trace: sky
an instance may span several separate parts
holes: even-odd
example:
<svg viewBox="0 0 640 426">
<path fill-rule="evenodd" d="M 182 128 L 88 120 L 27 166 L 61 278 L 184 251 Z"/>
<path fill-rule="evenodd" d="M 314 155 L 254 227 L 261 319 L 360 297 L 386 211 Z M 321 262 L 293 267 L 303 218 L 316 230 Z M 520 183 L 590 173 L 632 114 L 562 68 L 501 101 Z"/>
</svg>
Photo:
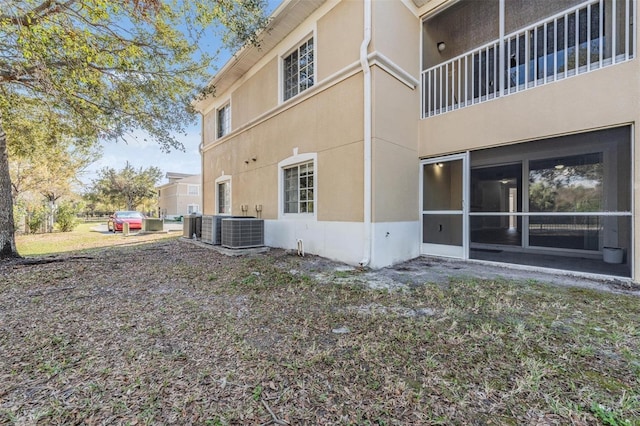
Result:
<svg viewBox="0 0 640 426">
<path fill-rule="evenodd" d="M 200 124 L 196 124 L 187 128 L 186 136 L 179 135 L 178 139 L 184 146 L 184 152 L 174 150 L 169 153 L 163 152 L 157 143 L 149 140 L 145 142 L 143 134 L 127 136 L 124 141 L 102 141 L 102 157 L 90 165 L 83 174 L 81 181 L 86 184 L 90 184 L 93 179 L 97 178 L 97 172 L 105 167 L 109 167 L 118 170 L 123 169 L 128 161 L 136 169 L 154 166 L 160 168 L 164 175 L 168 172 L 175 172 L 196 174 L 200 173 L 200 157 L 198 149 L 201 139 Z M 163 183 L 167 180 L 163 178 Z"/>
<path fill-rule="evenodd" d="M 199 151 L 199 145 L 201 141 L 201 124 L 199 119 L 196 124 L 187 127 L 187 136 L 178 135 L 177 139 L 184 145 L 184 152 L 174 150 L 169 153 L 163 152 L 157 143 L 145 140 L 144 133 L 133 134 L 118 142 L 108 141 L 102 141 L 102 157 L 87 167 L 80 179 L 85 185 L 90 185 L 93 179 L 97 179 L 97 172 L 106 167 L 120 170 L 124 168 L 128 162 L 136 169 L 154 166 L 162 170 L 164 176 L 168 172 L 199 174 L 201 169 L 201 161 Z M 199 47 L 214 52 L 219 51 L 214 68 L 219 69 L 223 67 L 234 52 L 226 50 L 220 50 L 221 44 L 213 33 L 206 45 Z M 267 14 L 272 13 L 282 0 L 267 0 Z M 163 178 L 162 185 L 167 179 Z"/>
</svg>

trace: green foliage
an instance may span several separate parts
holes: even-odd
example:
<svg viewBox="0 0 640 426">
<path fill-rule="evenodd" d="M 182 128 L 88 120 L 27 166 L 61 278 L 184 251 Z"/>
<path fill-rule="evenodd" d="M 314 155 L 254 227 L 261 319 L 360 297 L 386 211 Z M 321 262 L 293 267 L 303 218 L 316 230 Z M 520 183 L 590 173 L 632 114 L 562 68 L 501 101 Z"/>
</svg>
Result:
<svg viewBox="0 0 640 426">
<path fill-rule="evenodd" d="M 556 195 L 557 195 L 557 190 L 553 187 L 540 182 L 530 184 L 529 190 L 529 196 L 530 210 L 538 212 L 554 211 Z"/>
<path fill-rule="evenodd" d="M 23 227 L 25 218 L 27 214 L 27 211 L 23 202 L 18 202 L 14 204 L 13 208 L 14 228 L 17 230 L 21 230 Z"/>
<path fill-rule="evenodd" d="M 79 173 L 99 155 L 99 148 L 95 145 L 98 139 L 88 136 L 81 138 L 73 128 L 74 124 L 44 106 L 32 100 L 11 96 L 4 98 L 0 95 L 0 109 L 4 109 L 3 116 L 5 123 L 4 127 L 8 140 L 7 150 L 9 155 L 10 173 L 14 203 L 21 198 L 39 198 L 43 196 L 57 198 L 71 194 Z M 10 100 L 14 100 L 18 103 L 9 108 Z"/>
<path fill-rule="evenodd" d="M 602 161 L 589 164 L 566 165 L 560 168 L 551 167 L 534 170 L 530 173 L 529 182 L 529 202 L 531 211 L 547 212 L 551 211 L 558 212 L 570 212 L 575 211 L 582 212 L 597 211 L 602 209 L 603 191 L 602 183 L 603 175 Z M 592 158 L 586 160 L 596 161 Z"/>
<path fill-rule="evenodd" d="M 254 389 L 252 395 L 252 399 L 253 397 L 254 401 L 258 401 L 261 399 L 263 391 L 263 387 L 261 385 L 257 385 Z"/>
<path fill-rule="evenodd" d="M 263 13 L 264 0 L 241 0 L 177 2 L 154 0 L 79 0 L 65 3 L 26 1 L 4 3 L 0 14 L 0 83 L 8 112 L 25 100 L 32 100 L 49 108 L 57 123 L 64 122 L 78 136 L 121 138 L 131 135 L 133 129 L 143 130 L 166 150 L 183 148 L 177 137 L 195 117 L 186 107 L 206 83 L 213 57 L 199 50 L 199 41 L 218 29 L 228 45 L 237 46 L 246 42 L 257 43 L 256 31 L 267 23 Z M 46 123 L 41 123 L 41 128 L 46 129 Z"/>
<path fill-rule="evenodd" d="M 45 206 L 40 206 L 27 213 L 26 225 L 28 229 L 25 231 L 35 233 L 40 232 L 45 222 L 47 216 L 47 212 Z"/>
<path fill-rule="evenodd" d="M 44 182 L 55 186 L 44 190 L 49 198 L 58 197 L 70 187 L 70 179 L 57 180 L 50 166 L 42 174 L 40 166 L 52 162 L 58 167 L 77 149 L 91 147 L 99 140 L 129 138 L 136 131 L 147 135 L 166 151 L 184 148 L 178 138 L 196 118 L 190 102 L 198 95 L 204 96 L 212 93 L 213 87 L 206 87 L 213 58 L 199 49 L 199 41 L 211 37 L 212 30 L 220 30 L 227 44 L 258 43 L 256 32 L 268 22 L 262 13 L 266 0 L 182 1 L 142 0 L 93 0 L 53 1 L 24 0 L 20 1 L 0 1 L 0 205 L 0 244 L 3 249 L 2 256 L 15 256 L 12 196 L 21 192 L 24 181 L 10 188 L 9 179 L 18 180 L 15 173 L 10 177 L 6 154 L 13 156 L 12 160 L 27 158 L 27 164 L 20 170 L 29 170 L 30 177 L 48 176 Z M 66 169 L 65 177 L 78 172 L 81 168 Z"/>
<path fill-rule="evenodd" d="M 93 186 L 89 190 L 82 195 L 82 199 L 85 209 L 84 214 L 92 216 L 99 215 L 97 216 L 109 214 L 116 210 L 117 206 L 111 204 L 110 200 L 104 199 L 102 195 L 96 192 Z"/>
<path fill-rule="evenodd" d="M 56 214 L 56 224 L 61 232 L 69 232 L 75 229 L 78 224 L 79 224 L 79 220 L 77 216 L 82 210 L 81 206 L 68 201 L 65 201 L 58 206 Z"/>
<path fill-rule="evenodd" d="M 603 425 L 610 426 L 631 426 L 632 424 L 629 420 L 621 419 L 617 413 L 606 408 L 599 404 L 593 403 L 591 407 L 591 411 L 594 415 L 597 418 L 601 421 Z"/>
<path fill-rule="evenodd" d="M 141 168 L 137 170 L 127 162 L 125 167 L 120 171 L 107 167 L 100 170 L 98 179 L 93 181 L 93 185 L 92 192 L 97 195 L 104 203 L 110 203 L 118 208 L 125 208 L 128 210 L 136 210 L 140 204 L 156 196 L 155 187 L 159 182 L 162 176 L 162 171 L 158 168 L 153 166 L 145 169 Z"/>
</svg>

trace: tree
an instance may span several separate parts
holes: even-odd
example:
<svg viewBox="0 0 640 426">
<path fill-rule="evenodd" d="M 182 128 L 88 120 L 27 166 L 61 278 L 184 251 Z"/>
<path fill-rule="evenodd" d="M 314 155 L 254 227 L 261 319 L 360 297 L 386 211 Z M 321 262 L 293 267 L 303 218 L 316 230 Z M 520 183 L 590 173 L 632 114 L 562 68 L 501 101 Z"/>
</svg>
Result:
<svg viewBox="0 0 640 426">
<path fill-rule="evenodd" d="M 69 132 L 79 137 L 118 139 L 135 130 L 143 130 L 165 150 L 183 148 L 176 138 L 194 118 L 193 112 L 187 107 L 198 91 L 202 97 L 214 90 L 203 86 L 212 57 L 198 50 L 198 41 L 214 23 L 226 28 L 224 39 L 228 44 L 256 43 L 257 30 L 267 23 L 263 13 L 264 0 L 228 0 L 172 2 L 157 0 L 3 0 L 0 12 L 0 133 L 0 257 L 18 256 L 15 246 L 7 144 L 15 143 L 5 132 L 6 121 L 11 119 L 11 111 L 23 103 L 36 103 L 50 110 L 57 123 L 67 123 Z"/>
<path fill-rule="evenodd" d="M 79 139 L 77 133 L 68 128 L 69 123 L 64 123 L 49 110 L 35 103 L 23 102 L 4 115 L 8 118 L 5 128 L 8 138 L 11 142 L 8 147 L 10 175 L 12 184 L 12 194 L 14 205 L 21 195 L 27 193 L 36 193 L 47 198 L 57 198 L 70 194 L 74 185 L 79 187 L 78 175 L 99 156 L 99 149 L 94 138 L 89 135 Z"/>
<path fill-rule="evenodd" d="M 7 99 L 1 99 L 0 108 L 5 110 L 7 139 L 12 142 L 7 146 L 14 208 L 14 223 L 24 224 L 24 214 L 39 211 L 45 201 L 47 216 L 47 231 L 53 232 L 54 216 L 59 198 L 71 196 L 75 188 L 81 185 L 77 175 L 98 156 L 98 148 L 96 139 L 71 129 L 74 125 L 45 106 L 27 99 L 16 103 L 14 108 L 9 109 Z M 16 211 L 21 217 L 15 217 Z M 24 209 L 16 208 L 19 204 Z"/>
<path fill-rule="evenodd" d="M 529 191 L 529 210 L 535 212 L 546 212 L 555 211 L 557 192 L 557 187 L 548 184 L 544 182 L 530 182 Z"/>
<path fill-rule="evenodd" d="M 82 200 L 85 208 L 84 212 L 86 216 L 103 215 L 116 209 L 116 206 L 111 206 L 108 202 L 106 203 L 99 194 L 94 191 L 93 188 L 91 188 L 82 194 Z"/>
<path fill-rule="evenodd" d="M 128 210 L 135 210 L 146 200 L 156 195 L 155 187 L 159 182 L 163 174 L 159 168 L 153 166 L 145 169 L 140 168 L 136 171 L 128 162 L 125 167 L 120 171 L 108 167 L 104 168 L 98 172 L 98 179 L 94 180 L 93 185 L 93 192 L 100 195 L 103 199 L 107 200 L 113 205 L 124 207 Z"/>
<path fill-rule="evenodd" d="M 547 164 L 543 167 L 531 170 L 529 180 L 529 197 L 530 211 L 549 212 L 580 212 L 597 211 L 603 209 L 603 165 L 600 153 L 569 157 L 562 159 L 564 164 L 558 167 L 552 167 Z M 557 159 L 556 164 L 561 160 Z"/>
</svg>

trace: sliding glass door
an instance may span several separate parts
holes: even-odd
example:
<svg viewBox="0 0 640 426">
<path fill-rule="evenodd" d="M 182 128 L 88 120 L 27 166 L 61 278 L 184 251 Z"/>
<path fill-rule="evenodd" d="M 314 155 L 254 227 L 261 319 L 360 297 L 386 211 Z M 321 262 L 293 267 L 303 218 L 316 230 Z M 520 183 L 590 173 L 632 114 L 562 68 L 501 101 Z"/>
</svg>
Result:
<svg viewBox="0 0 640 426">
<path fill-rule="evenodd" d="M 522 162 L 488 167 L 475 168 L 471 170 L 471 195 L 470 239 L 472 243 L 481 244 L 518 246 L 522 244 L 522 195 Z"/>
<path fill-rule="evenodd" d="M 471 152 L 469 227 L 471 258 L 535 265 L 623 276 L 631 275 L 632 232 L 631 149 L 629 127 L 622 127 Z M 606 253 L 612 251 L 622 254 L 615 263 L 611 262 Z"/>
</svg>

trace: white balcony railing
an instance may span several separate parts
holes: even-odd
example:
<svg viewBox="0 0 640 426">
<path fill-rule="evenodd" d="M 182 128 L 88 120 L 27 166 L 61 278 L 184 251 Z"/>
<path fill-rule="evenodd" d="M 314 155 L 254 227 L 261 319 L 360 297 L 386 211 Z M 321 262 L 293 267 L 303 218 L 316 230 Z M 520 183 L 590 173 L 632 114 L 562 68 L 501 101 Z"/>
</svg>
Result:
<svg viewBox="0 0 640 426">
<path fill-rule="evenodd" d="M 496 98 L 628 60 L 634 57 L 635 45 L 634 23 L 636 0 L 593 0 L 581 4 L 454 58 L 430 68 L 422 72 L 422 117 L 426 118 Z"/>
</svg>

